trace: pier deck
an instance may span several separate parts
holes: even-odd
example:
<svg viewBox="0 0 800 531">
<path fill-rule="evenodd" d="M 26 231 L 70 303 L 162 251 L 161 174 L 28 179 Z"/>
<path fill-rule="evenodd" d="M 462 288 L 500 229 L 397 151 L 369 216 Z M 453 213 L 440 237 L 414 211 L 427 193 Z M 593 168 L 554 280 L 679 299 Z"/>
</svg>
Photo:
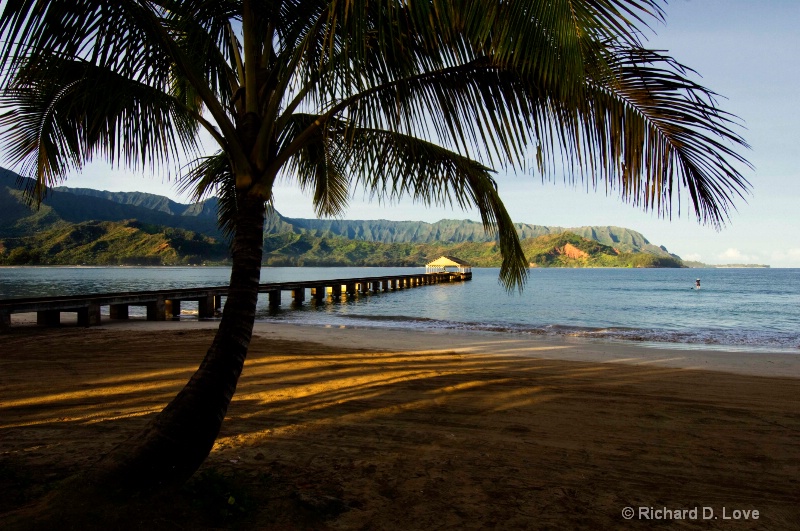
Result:
<svg viewBox="0 0 800 531">
<path fill-rule="evenodd" d="M 163 320 L 180 316 L 182 302 L 196 301 L 198 305 L 198 318 L 213 318 L 222 306 L 222 298 L 227 294 L 228 286 L 203 287 L 80 295 L 55 297 L 0 299 L 0 332 L 11 327 L 11 314 L 37 312 L 37 324 L 45 326 L 59 326 L 62 312 L 76 312 L 79 326 L 94 326 L 101 324 L 101 307 L 109 306 L 109 319 L 128 319 L 130 306 L 145 306 L 147 320 Z M 300 305 L 306 300 L 316 303 L 371 293 L 386 292 L 445 282 L 471 280 L 471 273 L 428 272 L 416 274 L 272 283 L 259 284 L 259 293 L 268 294 L 269 305 L 273 307 L 280 306 L 283 292 L 290 292 L 291 304 Z"/>
</svg>

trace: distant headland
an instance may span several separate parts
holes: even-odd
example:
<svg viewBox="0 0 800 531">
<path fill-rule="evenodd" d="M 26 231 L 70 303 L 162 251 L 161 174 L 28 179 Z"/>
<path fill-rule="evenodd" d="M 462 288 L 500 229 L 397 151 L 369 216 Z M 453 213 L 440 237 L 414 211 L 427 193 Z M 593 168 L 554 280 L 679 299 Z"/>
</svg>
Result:
<svg viewBox="0 0 800 531">
<path fill-rule="evenodd" d="M 683 262 L 686 267 L 693 268 L 762 268 L 770 268 L 770 265 L 760 264 L 708 264 L 697 261 L 692 261 L 684 260 Z"/>
</svg>

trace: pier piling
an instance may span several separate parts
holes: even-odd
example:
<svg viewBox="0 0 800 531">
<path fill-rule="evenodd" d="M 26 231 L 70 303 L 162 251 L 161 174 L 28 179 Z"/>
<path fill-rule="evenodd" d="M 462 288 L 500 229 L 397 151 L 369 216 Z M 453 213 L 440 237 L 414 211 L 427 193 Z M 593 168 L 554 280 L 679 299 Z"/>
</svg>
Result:
<svg viewBox="0 0 800 531">
<path fill-rule="evenodd" d="M 77 312 L 77 322 L 83 326 L 94 326 L 101 323 L 101 306 L 108 306 L 110 320 L 129 319 L 129 306 L 145 306 L 147 320 L 164 321 L 168 315 L 174 319 L 179 319 L 182 301 L 197 301 L 199 318 L 209 318 L 217 314 L 222 305 L 222 298 L 227 292 L 227 286 L 186 288 L 150 291 L 128 292 L 0 300 L 0 332 L 8 329 L 11 325 L 11 313 L 36 312 L 38 324 L 44 326 L 59 326 L 61 312 Z M 293 306 L 301 305 L 306 299 L 306 288 L 314 304 L 323 304 L 329 295 L 332 301 L 340 300 L 343 294 L 349 299 L 381 292 L 388 292 L 452 281 L 469 280 L 472 276 L 454 272 L 430 271 L 424 274 L 400 275 L 263 284 L 259 285 L 259 292 L 267 294 L 269 307 L 281 306 L 281 291 L 290 291 Z"/>
<path fill-rule="evenodd" d="M 274 289 L 267 292 L 268 293 L 269 307 L 276 307 L 280 306 L 281 302 L 281 289 Z"/>
<path fill-rule="evenodd" d="M 161 321 L 166 320 L 166 303 L 164 297 L 159 297 L 154 301 L 146 304 L 147 320 L 154 321 Z"/>
<path fill-rule="evenodd" d="M 298 288 L 291 291 L 292 294 L 293 304 L 298 305 L 302 305 L 305 299 L 305 288 Z"/>
<path fill-rule="evenodd" d="M 109 309 L 110 319 L 129 319 L 129 305 L 125 304 L 110 304 Z"/>
</svg>

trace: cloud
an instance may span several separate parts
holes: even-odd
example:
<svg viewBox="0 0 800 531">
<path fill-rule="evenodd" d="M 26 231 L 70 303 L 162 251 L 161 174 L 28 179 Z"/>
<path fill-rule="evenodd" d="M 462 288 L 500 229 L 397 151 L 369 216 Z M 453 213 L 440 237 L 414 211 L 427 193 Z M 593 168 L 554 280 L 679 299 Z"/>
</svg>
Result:
<svg viewBox="0 0 800 531">
<path fill-rule="evenodd" d="M 718 254 L 718 259 L 723 260 L 733 261 L 739 263 L 753 260 L 755 258 L 741 252 L 740 250 L 733 248 L 728 248 L 726 251 L 719 255 Z"/>
<path fill-rule="evenodd" d="M 771 257 L 772 265 L 787 267 L 800 267 L 800 248 L 792 248 L 788 249 L 777 250 L 771 253 Z"/>
<path fill-rule="evenodd" d="M 700 254 L 696 253 L 692 253 L 692 254 L 683 255 L 682 257 L 684 260 L 693 261 L 701 261 L 702 256 Z"/>
</svg>

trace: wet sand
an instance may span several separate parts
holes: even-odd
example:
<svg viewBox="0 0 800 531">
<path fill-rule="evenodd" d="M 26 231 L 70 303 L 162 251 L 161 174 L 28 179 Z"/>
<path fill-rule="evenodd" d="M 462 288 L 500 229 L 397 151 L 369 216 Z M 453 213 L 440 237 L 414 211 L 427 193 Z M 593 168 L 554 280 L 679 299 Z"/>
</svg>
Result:
<svg viewBox="0 0 800 531">
<path fill-rule="evenodd" d="M 800 355 L 671 349 L 597 341 L 509 337 L 499 334 L 442 333 L 370 329 L 366 330 L 258 324 L 244 372 L 215 449 L 196 477 L 206 480 L 215 477 L 238 498 L 221 517 L 187 506 L 166 514 L 138 514 L 144 528 L 337 529 L 591 529 L 648 528 L 657 523 L 646 516 L 667 516 L 663 522 L 698 529 L 796 529 L 800 520 Z M 126 322 L 92 328 L 15 326 L 0 342 L 0 513 L 30 501 L 137 430 L 178 391 L 201 359 L 213 335 L 215 322 Z M 635 509 L 633 521 L 622 517 L 626 506 Z"/>
</svg>

